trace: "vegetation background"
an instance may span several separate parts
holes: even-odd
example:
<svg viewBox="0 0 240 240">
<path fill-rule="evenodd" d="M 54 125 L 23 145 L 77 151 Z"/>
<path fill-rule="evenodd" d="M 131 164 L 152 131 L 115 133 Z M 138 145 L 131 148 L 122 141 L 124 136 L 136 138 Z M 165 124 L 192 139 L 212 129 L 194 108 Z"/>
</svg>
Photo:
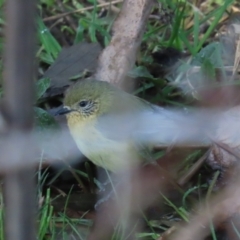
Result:
<svg viewBox="0 0 240 240">
<path fill-rule="evenodd" d="M 221 103 L 222 92 L 227 94 L 230 86 L 238 90 L 239 80 L 239 56 L 240 2 L 231 0 L 207 0 L 203 1 L 169 0 L 157 0 L 155 5 L 149 17 L 134 68 L 128 75 L 137 80 L 135 94 L 155 104 L 162 106 L 175 106 L 181 108 L 198 105 L 202 106 L 237 105 L 239 100 L 231 96 L 227 102 Z M 40 132 L 48 128 L 58 127 L 52 115 L 62 103 L 63 94 L 67 87 L 76 81 L 92 75 L 96 69 L 98 57 L 104 47 L 108 46 L 112 36 L 111 28 L 118 14 L 121 10 L 122 1 L 86 0 L 40 0 L 38 7 L 37 27 L 38 47 L 36 55 L 37 67 L 35 117 L 36 125 Z M 136 237 L 138 239 L 169 239 L 169 235 L 178 227 L 187 229 L 193 213 L 199 213 L 200 209 L 194 206 L 207 206 L 210 196 L 222 191 L 229 179 L 234 174 L 232 170 L 228 171 L 219 163 L 204 164 L 203 158 L 211 146 L 197 146 L 190 149 L 176 149 L 172 151 L 164 149 L 157 149 L 155 153 L 156 159 L 181 187 L 181 191 L 176 190 L 172 186 L 162 193 L 163 201 L 142 214 L 143 227 Z M 93 224 L 96 213 L 94 209 L 94 205 L 98 191 L 102 188 L 102 183 L 97 180 L 95 167 L 87 161 L 79 165 L 62 162 L 60 167 L 54 169 L 41 158 L 36 177 L 38 183 L 39 217 L 38 239 L 86 239 Z M 203 227 L 210 228 L 210 235 L 205 239 L 240 239 L 238 214 L 225 213 L 221 220 L 216 224 L 212 219 Z M 2 56 L 4 40 L 4 0 L 0 4 L 1 8 L 0 17 L 0 72 L 4 71 Z M 123 239 L 121 229 L 117 225 L 111 239 Z M 0 240 L 4 239 L 3 232 L 3 220 L 0 221 Z M 4 217 L 3 204 L 0 204 L 0 219 Z M 203 93 L 198 90 L 204 87 Z M 0 87 L 0 95 L 4 93 Z M 226 173 L 222 175 L 222 167 Z M 2 84 L 2 73 L 0 81 Z"/>
</svg>

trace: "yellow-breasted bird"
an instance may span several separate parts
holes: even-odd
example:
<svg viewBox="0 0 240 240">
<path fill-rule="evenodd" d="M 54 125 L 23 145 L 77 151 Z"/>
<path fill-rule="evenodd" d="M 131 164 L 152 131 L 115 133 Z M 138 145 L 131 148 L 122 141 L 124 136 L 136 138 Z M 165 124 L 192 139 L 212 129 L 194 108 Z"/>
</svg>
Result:
<svg viewBox="0 0 240 240">
<path fill-rule="evenodd" d="M 184 126 L 189 127 L 189 123 L 187 113 L 182 111 L 167 110 L 151 104 L 144 100 L 125 92 L 106 82 L 90 79 L 86 79 L 78 82 L 69 88 L 65 95 L 63 108 L 59 112 L 59 114 L 66 114 L 67 122 L 72 136 L 81 152 L 90 160 L 97 165 L 114 172 L 130 169 L 140 164 L 143 158 L 141 153 L 151 150 L 154 144 L 169 143 L 173 140 L 182 139 L 179 141 L 191 140 L 192 133 L 183 130 Z"/>
</svg>

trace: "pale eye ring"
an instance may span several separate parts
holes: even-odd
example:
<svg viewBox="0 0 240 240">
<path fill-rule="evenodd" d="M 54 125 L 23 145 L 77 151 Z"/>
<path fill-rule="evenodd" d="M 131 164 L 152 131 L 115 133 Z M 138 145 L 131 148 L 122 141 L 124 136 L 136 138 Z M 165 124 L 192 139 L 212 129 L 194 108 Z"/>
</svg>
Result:
<svg viewBox="0 0 240 240">
<path fill-rule="evenodd" d="M 79 102 L 79 106 L 84 108 L 85 107 L 89 104 L 89 101 L 85 100 L 83 100 Z"/>
</svg>

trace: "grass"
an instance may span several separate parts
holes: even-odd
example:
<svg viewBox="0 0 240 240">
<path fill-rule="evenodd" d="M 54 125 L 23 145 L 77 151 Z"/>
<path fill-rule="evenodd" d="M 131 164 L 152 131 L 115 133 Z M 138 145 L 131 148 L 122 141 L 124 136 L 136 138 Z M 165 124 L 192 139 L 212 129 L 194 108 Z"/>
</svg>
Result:
<svg viewBox="0 0 240 240">
<path fill-rule="evenodd" d="M 219 22 L 234 3 L 234 0 L 215 1 L 217 7 L 212 7 L 209 0 L 204 12 L 190 1 L 165 0 L 157 1 L 163 5 L 165 11 L 169 11 L 171 16 L 166 22 L 154 18 L 149 20 L 143 39 L 136 68 L 129 74 L 140 80 L 141 84 L 135 93 L 155 103 L 181 107 L 186 107 L 192 102 L 183 97 L 183 93 L 173 84 L 175 80 L 162 74 L 155 74 L 153 67 L 155 61 L 152 57 L 152 53 L 166 48 L 174 48 L 180 51 L 186 51 L 192 60 L 197 62 L 201 70 L 213 75 L 215 68 L 224 63 L 215 62 L 220 50 L 214 45 L 209 47 L 208 42 L 214 42 L 214 36 L 218 30 Z M 98 42 L 107 47 L 111 38 L 110 30 L 115 17 L 107 13 L 105 17 L 99 18 L 101 11 L 96 0 L 86 1 L 79 1 L 69 0 L 63 1 L 62 5 L 52 0 L 41 0 L 38 5 L 39 15 L 37 19 L 38 47 L 36 58 L 38 62 L 39 78 L 37 82 L 36 115 L 42 129 L 52 126 L 53 121 L 47 113 L 43 103 L 48 101 L 42 97 L 50 85 L 50 80 L 42 77 L 47 68 L 54 63 L 64 46 L 61 36 L 64 36 L 69 45 L 76 44 L 83 41 Z M 92 225 L 92 221 L 86 217 L 76 219 L 67 216 L 68 197 L 72 194 L 70 189 L 63 212 L 54 212 L 52 205 L 51 192 L 49 188 L 43 195 L 43 188 L 48 177 L 46 172 L 38 177 L 39 185 L 39 196 L 45 195 L 44 202 L 39 211 L 38 239 L 56 239 L 59 234 L 65 239 L 69 239 L 69 233 L 80 239 L 85 239 L 89 230 Z M 196 173 L 195 181 L 191 182 L 182 195 L 179 202 L 175 202 L 166 196 L 162 195 L 165 203 L 166 209 L 175 216 L 176 215 L 183 221 L 188 222 L 192 206 L 188 198 L 193 196 L 195 205 L 209 199 L 212 192 L 213 184 L 207 189 L 207 179 L 202 177 L 207 167 L 205 166 L 202 173 Z M 149 219 L 143 213 L 143 217 L 147 223 L 148 228 L 137 234 L 137 239 L 158 239 L 160 234 L 169 228 L 160 222 L 153 224 L 154 219 Z M 78 169 L 71 169 L 78 185 L 84 184 L 88 187 L 90 181 L 100 188 L 101 184 L 93 176 Z M 3 207 L 2 198 L 0 198 L 0 240 L 4 240 L 3 231 Z M 185 72 L 189 70 L 192 65 L 185 62 L 178 68 L 180 81 Z M 189 154 L 185 159 L 182 174 L 186 172 L 194 164 Z M 111 239 L 124 239 L 123 229 L 118 225 Z M 57 16 L 64 12 L 74 12 L 68 15 L 70 19 L 57 22 L 63 18 Z M 215 226 L 210 222 L 212 239 L 217 239 Z M 75 10 L 90 7 L 94 8 L 79 13 Z M 3 36 L 0 36 L 0 50 L 2 55 Z M 153 10 L 153 16 L 160 16 L 157 8 Z M 56 16 L 55 21 L 46 21 L 47 17 Z M 233 228 L 239 237 L 239 231 L 232 221 Z M 2 28 L 5 24 L 1 13 L 0 23 Z M 60 173 L 54 176 L 53 180 L 59 179 Z M 202 31 L 202 25 L 206 25 L 206 30 Z M 4 69 L 0 61 L 0 70 Z"/>
<path fill-rule="evenodd" d="M 38 238 L 40 240 L 49 239 L 53 240 L 60 237 L 64 240 L 69 238 L 71 235 L 76 237 L 79 239 L 85 239 L 92 225 L 92 221 L 86 219 L 80 218 L 76 219 L 67 217 L 66 211 L 68 202 L 68 197 L 66 200 L 63 213 L 59 212 L 56 217 L 56 214 L 54 214 L 54 210 L 52 204 L 53 199 L 51 199 L 50 189 L 47 189 L 45 196 L 44 202 L 39 211 Z M 83 232 L 79 231 L 79 227 L 85 230 Z M 69 191 L 69 196 L 71 193 Z"/>
</svg>

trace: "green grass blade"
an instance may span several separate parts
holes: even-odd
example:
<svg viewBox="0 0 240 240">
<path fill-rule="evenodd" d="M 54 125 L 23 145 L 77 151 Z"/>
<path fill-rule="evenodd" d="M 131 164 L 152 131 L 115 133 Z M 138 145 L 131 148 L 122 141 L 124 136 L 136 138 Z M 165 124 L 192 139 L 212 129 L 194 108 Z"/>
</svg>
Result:
<svg viewBox="0 0 240 240">
<path fill-rule="evenodd" d="M 38 30 L 38 34 L 40 42 L 41 45 L 46 52 L 48 58 L 52 60 L 53 62 L 57 57 L 58 55 L 61 50 L 61 47 L 57 40 L 55 39 L 43 22 L 42 19 L 38 18 L 37 20 Z"/>
<path fill-rule="evenodd" d="M 219 11 L 212 23 L 206 32 L 203 37 L 200 41 L 196 50 L 196 53 L 201 49 L 203 45 L 215 28 L 219 22 L 227 8 L 231 3 L 233 3 L 234 0 L 226 0 L 223 5 L 224 6 L 220 7 Z"/>
<path fill-rule="evenodd" d="M 199 38 L 199 31 L 200 33 L 199 28 L 200 28 L 199 15 L 198 11 L 194 11 L 194 23 L 193 36 L 194 40 L 193 47 L 195 49 L 197 49 Z"/>
</svg>

